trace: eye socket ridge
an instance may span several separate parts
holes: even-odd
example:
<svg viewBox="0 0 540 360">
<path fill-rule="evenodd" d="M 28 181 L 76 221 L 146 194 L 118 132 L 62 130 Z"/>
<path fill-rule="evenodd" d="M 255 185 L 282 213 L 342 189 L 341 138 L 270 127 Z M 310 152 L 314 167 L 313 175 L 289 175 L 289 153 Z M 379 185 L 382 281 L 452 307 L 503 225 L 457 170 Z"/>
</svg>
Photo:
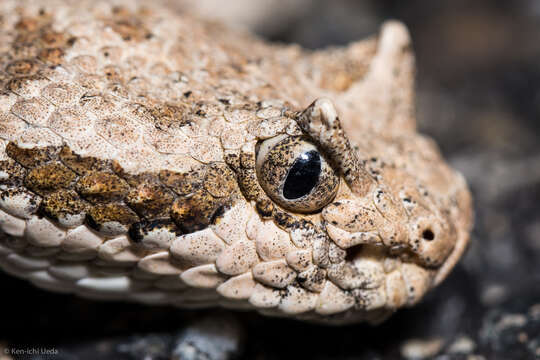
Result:
<svg viewBox="0 0 540 360">
<path fill-rule="evenodd" d="M 293 200 L 301 198 L 309 194 L 315 187 L 318 184 L 321 172 L 321 161 L 320 154 L 315 150 L 311 150 L 299 155 L 294 162 L 289 171 L 284 182 L 283 193 L 284 198 L 288 200 Z"/>
</svg>

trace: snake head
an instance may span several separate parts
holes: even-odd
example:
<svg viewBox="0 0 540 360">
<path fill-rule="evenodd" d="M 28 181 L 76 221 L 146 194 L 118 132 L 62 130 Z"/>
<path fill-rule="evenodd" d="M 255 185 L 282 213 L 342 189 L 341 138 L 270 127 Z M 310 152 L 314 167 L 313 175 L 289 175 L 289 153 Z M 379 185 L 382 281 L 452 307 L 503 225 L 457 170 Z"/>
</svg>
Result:
<svg viewBox="0 0 540 360">
<path fill-rule="evenodd" d="M 285 211 L 301 213 L 320 226 L 329 243 L 323 252 L 318 250 L 323 246 L 313 241 L 314 261 L 326 269 L 328 278 L 340 289 L 355 294 L 355 302 L 367 310 L 382 306 L 392 309 L 418 302 L 428 290 L 442 281 L 461 257 L 468 242 L 472 215 L 470 195 L 463 177 L 447 166 L 433 141 L 415 132 L 414 103 L 414 63 L 409 36 L 404 26 L 393 21 L 384 26 L 368 68 L 362 78 L 342 92 L 334 92 L 335 99 L 319 98 L 296 116 L 295 120 L 303 134 L 296 136 L 285 135 L 264 141 L 258 148 L 257 167 L 259 181 L 265 191 Z M 379 289 L 384 299 L 376 298 Z"/>
<path fill-rule="evenodd" d="M 327 235 L 332 242 L 345 252 L 345 263 L 334 266 L 335 271 L 329 270 L 329 276 L 343 288 L 350 289 L 381 285 L 369 284 L 380 270 L 386 274 L 386 282 L 390 278 L 387 274 L 399 273 L 396 287 L 405 289 L 389 307 L 395 307 L 416 303 L 426 291 L 441 281 L 455 264 L 465 249 L 470 228 L 471 202 L 463 177 L 445 164 L 432 141 L 415 133 L 405 136 L 384 136 L 364 130 L 365 141 L 361 143 L 352 143 L 342 126 L 335 107 L 329 99 L 318 99 L 298 116 L 298 123 L 327 158 L 341 179 L 340 187 L 332 201 L 322 208 L 321 216 Z M 400 291 L 392 290 L 395 295 Z"/>
</svg>

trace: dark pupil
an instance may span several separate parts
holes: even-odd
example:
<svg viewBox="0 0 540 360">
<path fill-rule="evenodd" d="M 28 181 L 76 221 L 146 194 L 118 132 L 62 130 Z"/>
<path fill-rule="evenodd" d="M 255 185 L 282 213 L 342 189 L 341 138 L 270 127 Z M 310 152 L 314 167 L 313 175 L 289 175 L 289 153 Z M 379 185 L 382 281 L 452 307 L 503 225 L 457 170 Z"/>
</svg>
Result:
<svg viewBox="0 0 540 360">
<path fill-rule="evenodd" d="M 300 198 L 310 193 L 311 190 L 315 187 L 318 182 L 321 169 L 321 161 L 319 153 L 314 150 L 302 154 L 296 159 L 287 176 L 283 189 L 283 195 L 286 199 L 291 200 Z"/>
</svg>

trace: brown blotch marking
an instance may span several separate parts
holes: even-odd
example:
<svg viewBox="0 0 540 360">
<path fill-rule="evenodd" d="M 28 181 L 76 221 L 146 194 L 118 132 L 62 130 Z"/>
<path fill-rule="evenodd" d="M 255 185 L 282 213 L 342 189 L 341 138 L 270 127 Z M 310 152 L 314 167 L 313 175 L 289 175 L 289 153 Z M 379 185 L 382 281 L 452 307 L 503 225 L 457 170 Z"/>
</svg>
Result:
<svg viewBox="0 0 540 360">
<path fill-rule="evenodd" d="M 59 158 L 61 162 L 79 175 L 87 175 L 93 172 L 98 171 L 102 171 L 106 170 L 110 168 L 110 163 L 104 160 L 100 160 L 92 157 L 82 157 L 72 152 L 68 146 L 63 146 L 59 154 Z"/>
<path fill-rule="evenodd" d="M 60 190 L 50 194 L 44 198 L 41 207 L 41 212 L 46 216 L 56 221 L 67 215 L 73 215 L 85 213 L 87 212 L 89 207 L 87 203 L 83 201 L 75 191 L 71 190 Z"/>
<path fill-rule="evenodd" d="M 144 40 L 148 39 L 153 35 L 150 31 L 145 28 L 143 24 L 135 19 L 128 20 L 121 20 L 117 21 L 112 24 L 112 29 L 120 35 L 124 41 L 131 41 L 140 42 Z"/>
<path fill-rule="evenodd" d="M 38 58 L 45 63 L 49 65 L 59 65 L 63 62 L 63 58 L 65 54 L 64 50 L 61 48 L 43 48 L 38 54 Z"/>
<path fill-rule="evenodd" d="M 143 40 L 151 38 L 152 35 L 150 31 L 146 28 L 141 20 L 141 16 L 145 13 L 139 14 L 132 13 L 127 7 L 118 6 L 118 7 L 113 8 L 113 18 L 109 22 L 112 29 L 120 35 L 124 41 L 134 41 L 139 42 Z"/>
<path fill-rule="evenodd" d="M 179 103 L 178 105 L 166 104 L 160 104 L 150 109 L 151 116 L 153 117 L 155 127 L 160 130 L 167 130 L 173 128 L 178 128 L 186 125 L 190 123 L 189 115 L 190 113 L 190 108 L 187 104 Z"/>
<path fill-rule="evenodd" d="M 15 26 L 15 38 L 11 45 L 11 51 L 12 59 L 20 59 L 30 61 L 31 58 L 37 57 L 42 61 L 49 65 L 56 65 L 61 64 L 65 48 L 73 45 L 72 37 L 70 37 L 65 33 L 60 33 L 53 30 L 52 25 L 52 15 L 44 13 L 36 17 L 23 17 Z M 33 74 L 33 71 L 27 71 L 28 74 Z M 11 86 L 16 87 L 13 83 Z"/>
<path fill-rule="evenodd" d="M 126 196 L 129 190 L 129 186 L 127 182 L 116 175 L 111 173 L 101 172 L 94 172 L 80 178 L 77 184 L 77 191 L 86 199 L 92 202 L 108 202 L 118 200 Z"/>
<path fill-rule="evenodd" d="M 24 17 L 19 20 L 15 26 L 15 29 L 22 32 L 33 32 L 39 29 L 40 26 L 42 25 L 40 19 L 32 17 Z"/>
<path fill-rule="evenodd" d="M 215 197 L 224 197 L 232 194 L 235 190 L 237 186 L 236 177 L 230 168 L 224 163 L 211 163 L 208 167 L 204 181 L 204 187 L 209 193 Z"/>
<path fill-rule="evenodd" d="M 58 48 L 63 46 L 66 45 L 67 41 L 66 35 L 63 33 L 56 32 L 52 30 L 48 29 L 48 30 L 43 31 L 40 38 L 41 42 L 44 47 L 51 48 Z"/>
<path fill-rule="evenodd" d="M 28 173 L 24 181 L 26 187 L 39 194 L 57 190 L 63 188 L 67 188 L 76 179 L 76 174 L 59 162 L 55 162 L 47 164 L 32 169 Z"/>
<path fill-rule="evenodd" d="M 73 46 L 75 39 L 66 33 L 54 31 L 51 24 L 53 18 L 48 14 L 44 14 L 37 17 L 24 17 L 16 24 L 15 29 L 17 32 L 15 40 L 12 46 L 14 50 L 17 49 L 17 54 L 16 58 L 28 58 L 36 56 L 42 61 L 48 65 L 54 66 L 62 63 L 65 52 L 65 48 Z"/>
<path fill-rule="evenodd" d="M 205 167 L 201 167 L 185 173 L 178 173 L 167 170 L 163 170 L 159 172 L 159 178 L 166 186 L 170 188 L 176 193 L 180 195 L 187 195 L 192 193 L 200 188 L 205 171 Z"/>
<path fill-rule="evenodd" d="M 174 198 L 173 194 L 163 186 L 157 183 L 153 183 L 143 182 L 136 187 L 131 189 L 124 201 L 141 216 L 149 219 L 153 219 L 167 217 L 169 214 Z"/>
<path fill-rule="evenodd" d="M 40 67 L 36 61 L 32 59 L 26 59 L 22 60 L 17 60 L 12 62 L 7 65 L 5 69 L 6 73 L 11 75 L 22 76 L 28 76 L 35 75 L 39 71 Z"/>
<path fill-rule="evenodd" d="M 113 13 L 112 19 L 108 19 L 108 22 L 112 29 L 120 35 L 124 41 L 133 41 L 138 42 L 152 38 L 152 33 L 147 29 L 141 20 L 144 16 L 150 13 L 142 10 L 137 13 L 131 12 L 128 8 L 121 6 L 113 7 L 112 13 Z"/>
<path fill-rule="evenodd" d="M 0 164 L 9 177 L 2 182 L 20 186 L 23 179 L 25 185 L 35 192 L 48 195 L 47 201 L 43 205 L 40 213 L 56 221 L 66 214 L 86 213 L 86 222 L 95 229 L 99 230 L 104 222 L 117 221 L 128 226 L 134 223 L 141 223 L 131 228 L 132 236 L 140 237 L 151 228 L 166 226 L 171 232 L 186 233 L 196 231 L 218 222 L 238 194 L 235 174 L 226 164 L 218 162 L 198 167 L 186 173 L 178 173 L 166 170 L 156 173 L 128 174 L 116 161 L 107 161 L 76 155 L 68 146 L 58 147 L 23 149 L 10 142 L 5 152 L 13 158 Z M 27 171 L 21 164 L 29 168 Z"/>
<path fill-rule="evenodd" d="M 127 206 L 119 204 L 102 204 L 91 207 L 87 213 L 86 222 L 90 227 L 98 231 L 102 229 L 103 225 L 109 222 L 117 222 L 128 227 L 132 224 L 139 221 L 138 216 L 130 209 Z"/>
<path fill-rule="evenodd" d="M 182 233 L 176 224 L 172 220 L 168 219 L 160 219 L 158 220 L 144 220 L 132 224 L 129 229 L 128 232 L 129 237 L 135 242 L 138 243 L 142 242 L 145 236 L 149 233 L 155 230 L 162 229 L 166 230 L 180 236 Z"/>
<path fill-rule="evenodd" d="M 171 211 L 171 217 L 184 233 L 189 233 L 206 228 L 209 225 L 218 218 L 226 206 L 230 205 L 231 199 L 217 199 L 203 189 L 198 189 L 192 196 L 185 198 L 178 198 L 173 204 Z"/>
</svg>

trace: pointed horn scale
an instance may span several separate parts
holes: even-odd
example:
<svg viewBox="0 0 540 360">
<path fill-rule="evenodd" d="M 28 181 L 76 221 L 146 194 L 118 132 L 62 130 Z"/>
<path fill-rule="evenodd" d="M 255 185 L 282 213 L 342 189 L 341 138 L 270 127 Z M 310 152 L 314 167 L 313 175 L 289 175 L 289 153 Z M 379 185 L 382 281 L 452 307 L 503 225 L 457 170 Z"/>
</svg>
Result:
<svg viewBox="0 0 540 360">
<path fill-rule="evenodd" d="M 403 133 L 404 130 L 414 131 L 416 126 L 414 118 L 414 72 L 415 66 L 410 37 L 405 25 L 397 21 L 389 21 L 384 24 L 378 39 L 376 52 L 365 75 L 336 98 L 336 104 L 343 114 L 345 130 L 355 142 L 361 140 L 356 138 L 359 127 L 376 133 L 383 134 Z M 353 129 L 357 131 L 349 131 Z"/>
<path fill-rule="evenodd" d="M 347 137 L 344 132 L 338 117 L 337 112 L 333 104 L 329 99 L 323 98 L 316 100 L 301 113 L 298 116 L 297 121 L 301 128 L 330 156 L 331 160 L 340 171 L 345 180 L 353 192 L 360 196 L 367 194 L 369 190 L 374 183 L 374 180 L 361 164 Z"/>
</svg>

